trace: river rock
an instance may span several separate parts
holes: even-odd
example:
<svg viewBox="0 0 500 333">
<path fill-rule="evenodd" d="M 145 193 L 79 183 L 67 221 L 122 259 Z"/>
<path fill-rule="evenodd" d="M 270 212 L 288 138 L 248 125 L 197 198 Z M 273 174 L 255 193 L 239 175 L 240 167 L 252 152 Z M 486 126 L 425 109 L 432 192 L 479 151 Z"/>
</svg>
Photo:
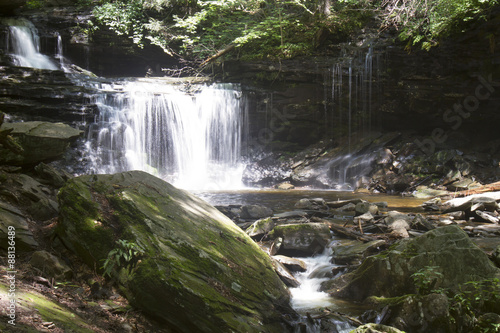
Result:
<svg viewBox="0 0 500 333">
<path fill-rule="evenodd" d="M 295 258 L 293 258 L 281 255 L 276 255 L 272 257 L 272 258 L 278 261 L 284 265 L 290 270 L 296 272 L 296 271 L 303 272 L 307 270 L 307 266 L 305 262 L 299 259 Z"/>
<path fill-rule="evenodd" d="M 272 257 L 273 265 L 277 273 L 283 282 L 288 286 L 294 288 L 300 287 L 300 283 L 295 278 L 285 265 L 280 261 Z"/>
<path fill-rule="evenodd" d="M 297 253 L 301 255 L 313 255 L 317 253 L 321 253 L 329 242 L 331 238 L 330 229 L 325 223 L 302 223 L 298 224 L 294 223 L 292 224 L 277 225 L 269 235 L 270 238 L 274 238 L 283 237 L 283 242 L 281 248 L 282 251 L 287 252 Z"/>
<path fill-rule="evenodd" d="M 245 219 L 260 219 L 272 216 L 273 214 L 272 210 L 269 208 L 265 206 L 261 205 L 245 205 L 241 207 L 241 209 L 240 218 Z"/>
<path fill-rule="evenodd" d="M 331 208 L 340 208 L 345 206 L 348 204 L 353 204 L 355 205 L 363 201 L 362 199 L 356 198 L 357 199 L 342 200 L 326 202 L 326 205 Z"/>
<path fill-rule="evenodd" d="M 442 204 L 441 208 L 445 213 L 449 212 L 470 210 L 473 206 L 476 210 L 481 207 L 481 204 L 487 206 L 492 208 L 490 209 L 496 209 L 496 205 L 493 205 L 493 201 L 494 202 L 500 201 L 500 191 L 492 192 L 471 195 L 461 198 L 456 198 L 449 200 Z"/>
<path fill-rule="evenodd" d="M 335 297 L 361 301 L 370 296 L 394 297 L 416 292 L 416 288 L 410 275 L 432 264 L 443 275 L 435 287 L 448 288 L 455 291 L 458 285 L 466 282 L 498 277 L 500 272 L 489 259 L 487 255 L 472 242 L 464 231 L 457 226 L 452 225 L 434 229 L 415 239 L 400 241 L 396 246 L 377 255 L 366 258 L 362 264 L 355 270 L 327 283 L 324 287 L 329 290 L 330 294 Z"/>
<path fill-rule="evenodd" d="M 257 237 L 262 236 L 266 234 L 272 230 L 274 228 L 275 224 L 272 218 L 268 217 L 268 218 L 258 220 L 251 225 L 250 227 L 246 229 L 246 233 L 251 237 Z"/>
<path fill-rule="evenodd" d="M 496 248 L 493 252 L 491 256 L 493 261 L 497 267 L 500 267 L 500 245 L 496 247 Z"/>
<path fill-rule="evenodd" d="M 411 229 L 410 224 L 413 219 L 414 218 L 410 216 L 396 211 L 389 211 L 385 220 L 389 230 L 393 236 L 400 238 L 405 238 L 409 237 L 408 231 Z"/>
<path fill-rule="evenodd" d="M 333 247 L 333 252 L 332 259 L 335 264 L 342 265 L 359 265 L 364 258 L 377 252 L 385 246 L 385 241 L 381 240 L 376 240 L 364 243 L 359 241 L 351 241 L 348 243 Z"/>
<path fill-rule="evenodd" d="M 23 154 L 15 154 L 5 148 L 0 148 L 0 163 L 11 165 L 25 165 L 36 164 L 43 161 L 52 160 L 61 156 L 69 146 L 71 142 L 74 142 L 82 133 L 82 131 L 75 129 L 68 125 L 61 123 L 52 123 L 46 122 L 34 121 L 32 122 L 10 123 L 4 123 L 1 129 L 12 129 L 11 135 L 17 140 L 24 150 Z"/>
<path fill-rule="evenodd" d="M 15 234 L 15 248 L 16 252 L 30 251 L 37 248 L 38 244 L 33 235 L 29 227 L 26 216 L 20 211 L 18 209 L 7 203 L 0 201 L 0 247 L 6 250 L 9 246 L 8 240 L 9 232 L 9 227 L 13 227 Z"/>
<path fill-rule="evenodd" d="M 324 199 L 322 198 L 303 198 L 298 201 L 294 206 L 298 209 L 309 209 L 311 210 L 324 209 L 328 208 Z"/>
<path fill-rule="evenodd" d="M 171 328 L 181 332 L 284 332 L 282 312 L 294 313 L 290 308 L 288 291 L 274 270 L 271 260 L 248 235 L 214 207 L 194 196 L 144 172 L 131 171 L 112 175 L 92 175 L 76 177 L 68 181 L 59 193 L 60 215 L 57 233 L 66 246 L 81 257 L 83 261 L 92 267 L 99 266 L 111 250 L 119 248 L 117 239 L 128 240 L 144 251 L 132 261 L 113 267 L 111 274 L 118 282 L 123 292 L 133 306 L 165 323 Z"/>
<path fill-rule="evenodd" d="M 357 216 L 362 215 L 369 212 L 370 214 L 374 215 L 378 214 L 378 206 L 369 202 L 365 201 L 364 201 L 356 204 L 355 209 L 355 215 Z"/>
<path fill-rule="evenodd" d="M 353 330 L 348 333 L 403 333 L 405 332 L 399 330 L 399 329 L 385 325 L 372 323 L 368 323 L 360 326 Z"/>
<path fill-rule="evenodd" d="M 450 304 L 447 296 L 443 294 L 433 293 L 421 296 L 409 295 L 402 298 L 390 305 L 389 310 L 389 315 L 385 323 L 402 331 L 397 332 L 456 332 L 453 328 L 452 319 L 449 310 Z M 381 298 L 382 303 L 387 300 Z"/>
<path fill-rule="evenodd" d="M 436 227 L 423 216 L 420 214 L 416 214 L 410 224 L 411 228 L 414 229 L 418 230 L 427 231 L 434 229 Z"/>
<path fill-rule="evenodd" d="M 34 252 L 31 258 L 30 263 L 32 266 L 40 270 L 47 277 L 66 280 L 71 278 L 73 274 L 72 269 L 63 261 L 57 257 L 46 251 L 43 250 Z"/>
</svg>

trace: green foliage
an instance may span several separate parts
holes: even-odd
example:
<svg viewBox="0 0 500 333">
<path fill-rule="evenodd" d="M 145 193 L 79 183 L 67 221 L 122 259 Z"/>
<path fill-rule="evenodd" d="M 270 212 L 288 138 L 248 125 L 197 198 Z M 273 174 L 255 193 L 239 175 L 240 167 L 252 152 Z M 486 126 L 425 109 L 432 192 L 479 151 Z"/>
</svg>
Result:
<svg viewBox="0 0 500 333">
<path fill-rule="evenodd" d="M 460 312 L 473 318 L 482 312 L 492 312 L 496 313 L 500 312 L 500 281 L 497 277 L 493 279 L 487 279 L 479 281 L 474 281 L 468 282 L 462 285 L 459 292 L 452 296 L 452 309 Z"/>
<path fill-rule="evenodd" d="M 135 43 L 142 47 L 144 40 L 144 25 L 147 21 L 147 20 L 143 12 L 143 7 L 142 0 L 137 0 L 109 2 L 94 8 L 93 14 L 95 15 L 98 24 L 104 25 L 114 32 L 118 35 L 126 35 L 131 37 Z"/>
<path fill-rule="evenodd" d="M 45 6 L 45 2 L 42 0 L 27 0 L 26 3 L 26 7 L 29 9 L 40 9 L 44 7 Z"/>
<path fill-rule="evenodd" d="M 401 40 L 408 41 L 407 47 L 409 48 L 414 45 L 418 45 L 427 50 L 438 43 L 439 38 L 443 37 L 452 33 L 463 31 L 469 22 L 487 17 L 489 9 L 498 4 L 498 0 L 429 0 L 425 1 L 417 0 L 383 0 L 382 5 L 385 11 L 385 18 L 383 26 L 395 26 L 400 31 L 399 36 Z"/>
<path fill-rule="evenodd" d="M 318 31 L 329 31 L 332 36 L 339 32 L 343 34 L 359 28 L 369 15 L 367 8 L 371 6 L 371 2 L 364 0 L 353 0 L 337 2 L 331 15 L 326 17 L 320 13 L 320 2 L 311 0 L 283 0 L 279 1 L 259 0 L 211 0 L 207 1 L 153 0 L 105 0 L 93 10 L 97 26 L 106 26 L 117 34 L 130 36 L 140 46 L 146 40 L 161 47 L 169 54 L 180 54 L 186 58 L 203 60 L 232 44 L 236 50 L 233 55 L 244 59 L 267 58 L 288 58 L 313 52 L 317 46 L 315 37 Z"/>
<path fill-rule="evenodd" d="M 111 277 L 111 273 L 115 267 L 129 266 L 133 264 L 138 260 L 140 256 L 144 254 L 144 250 L 135 243 L 125 240 L 121 239 L 117 241 L 117 247 L 113 249 L 108 253 L 107 257 L 104 261 L 102 268 L 104 271 L 103 275 Z"/>
<path fill-rule="evenodd" d="M 436 266 L 426 266 L 415 273 L 411 275 L 412 278 L 417 289 L 417 294 L 422 295 L 428 294 L 434 292 L 435 288 L 443 278 L 443 274 L 439 270 L 440 267 Z"/>
</svg>

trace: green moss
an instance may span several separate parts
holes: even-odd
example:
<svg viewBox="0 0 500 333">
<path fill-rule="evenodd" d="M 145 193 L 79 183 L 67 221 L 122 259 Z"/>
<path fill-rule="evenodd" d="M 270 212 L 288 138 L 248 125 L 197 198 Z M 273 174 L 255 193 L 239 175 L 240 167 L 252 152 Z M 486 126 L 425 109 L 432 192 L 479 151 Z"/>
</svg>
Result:
<svg viewBox="0 0 500 333">
<path fill-rule="evenodd" d="M 58 328 L 66 332 L 86 333 L 90 333 L 94 332 L 91 326 L 83 320 L 83 319 L 60 304 L 52 301 L 43 296 L 33 292 L 21 291 L 16 291 L 17 306 L 20 307 L 26 308 L 32 311 L 37 311 L 41 316 L 43 321 L 48 322 L 54 322 Z M 7 299 L 8 287 L 0 281 L 0 294 L 2 299 Z"/>
</svg>

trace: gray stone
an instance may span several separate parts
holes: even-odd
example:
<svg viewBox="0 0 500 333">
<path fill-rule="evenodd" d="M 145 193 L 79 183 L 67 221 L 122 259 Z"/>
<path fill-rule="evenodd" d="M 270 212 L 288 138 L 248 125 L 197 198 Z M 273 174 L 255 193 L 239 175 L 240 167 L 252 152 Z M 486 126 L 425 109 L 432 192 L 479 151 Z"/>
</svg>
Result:
<svg viewBox="0 0 500 333">
<path fill-rule="evenodd" d="M 291 273 L 283 263 L 273 257 L 272 256 L 273 264 L 274 268 L 277 273 L 283 282 L 288 286 L 294 288 L 296 288 L 300 286 L 300 284 Z"/>
<path fill-rule="evenodd" d="M 305 255 L 311 255 L 322 252 L 330 240 L 331 236 L 329 227 L 323 223 L 308 223 L 298 224 L 294 223 L 294 224 L 277 225 L 269 235 L 270 238 L 276 238 L 281 237 L 284 239 L 280 250 L 287 251 L 298 252 Z"/>
<path fill-rule="evenodd" d="M 258 220 L 252 224 L 249 228 L 246 229 L 246 233 L 251 237 L 255 237 L 262 236 L 266 234 L 272 230 L 274 228 L 275 224 L 272 218 L 268 217 L 268 218 Z"/>
<path fill-rule="evenodd" d="M 71 142 L 75 141 L 83 132 L 63 123 L 52 123 L 46 122 L 35 121 L 31 122 L 11 123 L 4 123 L 1 129 L 12 129 L 11 135 L 17 140 L 24 150 L 23 154 L 15 154 L 4 148 L 0 148 L 0 163 L 11 165 L 23 165 L 36 164 L 43 161 L 55 159 L 61 156 L 69 146 Z"/>
<path fill-rule="evenodd" d="M 351 241 L 350 243 L 337 246 L 333 247 L 333 251 L 332 259 L 335 264 L 344 265 L 359 265 L 362 261 L 366 257 L 380 251 L 379 249 L 385 246 L 385 241 L 381 240 L 376 240 L 369 242 L 365 243 L 358 241 Z"/>
<path fill-rule="evenodd" d="M 363 201 L 363 200 L 358 198 L 356 199 L 344 200 L 340 200 L 336 201 L 326 202 L 326 205 L 331 208 L 339 208 L 344 206 L 348 204 L 352 204 L 356 205 L 358 203 Z"/>
<path fill-rule="evenodd" d="M 368 323 L 360 326 L 353 330 L 348 333 L 403 333 L 405 332 L 399 330 L 396 328 L 385 325 L 372 323 Z"/>
<path fill-rule="evenodd" d="M 34 267 L 40 270 L 46 277 L 66 280 L 71 278 L 73 274 L 72 269 L 63 261 L 57 257 L 44 250 L 34 252 L 30 261 L 30 264 Z"/>
<path fill-rule="evenodd" d="M 412 229 L 415 229 L 424 231 L 428 231 L 434 229 L 436 227 L 423 216 L 420 214 L 416 214 L 410 225 Z"/>
<path fill-rule="evenodd" d="M 242 206 L 241 211 L 240 217 L 243 219 L 260 219 L 272 216 L 273 214 L 272 210 L 269 208 L 262 205 L 244 205 L 246 206 Z"/>
<path fill-rule="evenodd" d="M 21 211 L 7 203 L 0 201 L 0 247 L 7 251 L 9 245 L 9 231 L 15 232 L 15 240 L 14 238 L 16 252 L 30 251 L 37 248 L 38 244 L 31 231 L 28 224 L 27 219 Z M 14 230 L 8 230 L 10 229 L 14 228 Z"/>
<path fill-rule="evenodd" d="M 289 270 L 294 271 L 298 271 L 303 272 L 307 270 L 307 266 L 305 262 L 299 259 L 295 258 L 293 258 L 281 255 L 276 255 L 272 257 L 272 258 L 278 261 L 287 267 Z"/>
<path fill-rule="evenodd" d="M 365 201 L 364 201 L 356 204 L 355 209 L 355 216 L 362 215 L 368 212 L 374 215 L 378 214 L 378 206 L 369 202 Z"/>
</svg>

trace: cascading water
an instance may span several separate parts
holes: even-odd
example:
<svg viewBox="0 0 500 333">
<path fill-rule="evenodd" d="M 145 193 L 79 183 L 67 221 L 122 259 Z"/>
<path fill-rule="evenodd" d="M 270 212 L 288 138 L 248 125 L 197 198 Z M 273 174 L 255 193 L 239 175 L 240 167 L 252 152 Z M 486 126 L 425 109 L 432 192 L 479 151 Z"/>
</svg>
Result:
<svg viewBox="0 0 500 333">
<path fill-rule="evenodd" d="M 9 27 L 9 35 L 7 39 L 7 43 L 6 48 L 12 57 L 13 61 L 16 66 L 37 68 L 41 69 L 58 70 L 58 65 L 47 56 L 39 52 L 40 46 L 39 38 L 36 29 L 32 23 L 23 19 L 14 20 L 10 19 L 5 22 Z"/>
<path fill-rule="evenodd" d="M 112 92 L 104 93 L 96 98 L 100 112 L 97 121 L 90 127 L 88 144 L 93 163 L 93 173 L 112 173 L 135 169 L 142 170 L 155 174 L 173 183 L 177 186 L 188 189 L 233 189 L 242 187 L 241 176 L 244 166 L 241 162 L 241 144 L 243 136 L 243 124 L 245 117 L 245 104 L 237 86 L 217 84 L 199 86 L 197 90 L 191 93 L 183 92 L 179 86 L 151 80 L 147 81 L 126 82 L 121 85 L 115 84 Z"/>
<path fill-rule="evenodd" d="M 332 268 L 337 265 L 331 263 L 332 248 L 327 248 L 322 254 L 306 258 L 300 258 L 307 266 L 307 270 L 296 274 L 295 277 L 300 284 L 298 288 L 290 288 L 292 305 L 297 312 L 304 314 L 322 308 L 328 308 L 331 310 L 338 310 L 338 306 L 332 298 L 325 292 L 320 291 L 321 283 L 331 279 Z M 320 323 L 308 320 L 306 327 L 296 330 L 301 333 L 305 331 L 308 333 L 316 333 L 321 332 Z M 336 332 L 342 333 L 346 333 L 350 331 L 354 328 L 349 323 L 335 320 L 332 321 L 336 328 Z"/>
<path fill-rule="evenodd" d="M 372 111 L 373 105 L 380 94 L 380 76 L 381 66 L 379 56 L 372 46 L 365 48 L 346 46 L 341 56 L 331 69 L 331 92 L 325 94 L 325 104 L 331 105 L 331 117 L 325 121 L 331 123 L 332 131 L 331 137 L 338 139 L 346 138 L 344 154 L 329 162 L 325 170 L 332 182 L 338 184 L 339 189 L 350 189 L 356 181 L 367 175 L 376 156 L 373 152 L 364 152 L 360 155 L 352 143 L 367 136 L 376 129 L 376 116 Z M 325 85 L 329 84 L 326 80 Z"/>
</svg>

